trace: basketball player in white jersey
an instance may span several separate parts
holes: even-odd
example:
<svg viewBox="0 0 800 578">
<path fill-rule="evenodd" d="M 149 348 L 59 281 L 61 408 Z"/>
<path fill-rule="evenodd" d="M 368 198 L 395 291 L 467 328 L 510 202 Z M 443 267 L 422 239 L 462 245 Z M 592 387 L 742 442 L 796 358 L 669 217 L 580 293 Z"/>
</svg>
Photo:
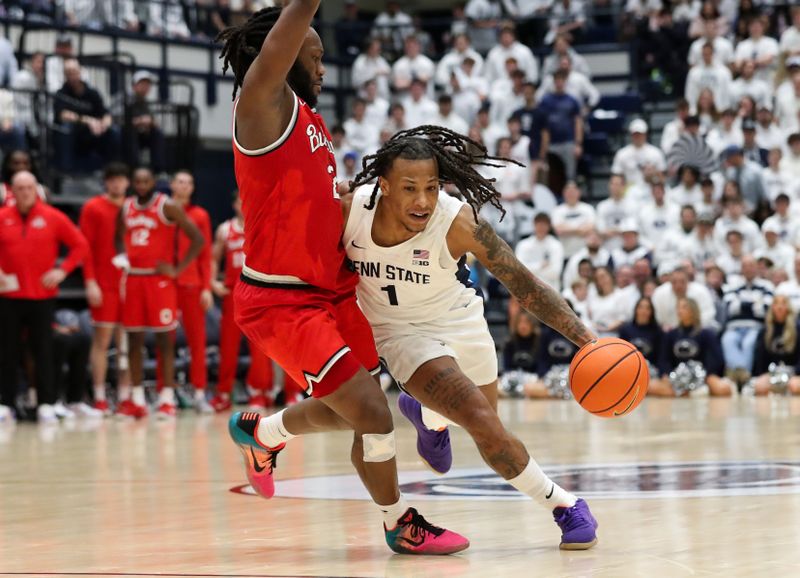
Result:
<svg viewBox="0 0 800 578">
<path fill-rule="evenodd" d="M 398 133 L 375 154 L 365 158 L 364 169 L 351 185 L 356 193 L 343 199 L 345 220 L 344 245 L 359 277 L 358 300 L 372 327 L 380 356 L 406 393 L 401 394 L 400 409 L 417 427 L 419 453 L 432 467 L 444 474 L 452 462 L 447 424 L 461 425 L 473 438 L 486 463 L 513 486 L 552 511 L 562 531 L 561 549 L 588 549 L 596 543 L 596 522 L 585 502 L 558 486 L 545 475 L 518 439 L 504 428 L 497 415 L 497 355 L 483 313 L 483 300 L 464 283 L 463 258 L 469 252 L 494 274 L 526 309 L 581 347 L 596 338 L 558 294 L 529 271 L 484 220 L 474 217 L 484 202 L 498 203 L 499 193 L 473 167 L 501 160 L 489 157 L 481 146 L 449 130 L 427 126 Z M 439 185 L 450 182 L 468 199 L 466 203 L 446 194 Z M 377 179 L 377 185 L 357 187 Z"/>
</svg>

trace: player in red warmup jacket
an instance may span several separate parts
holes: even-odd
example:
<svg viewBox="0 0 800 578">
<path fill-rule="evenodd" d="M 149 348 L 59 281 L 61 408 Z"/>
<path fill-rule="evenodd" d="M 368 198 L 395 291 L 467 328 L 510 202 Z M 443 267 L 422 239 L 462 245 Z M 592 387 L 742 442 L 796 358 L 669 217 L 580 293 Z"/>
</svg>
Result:
<svg viewBox="0 0 800 578">
<path fill-rule="evenodd" d="M 242 334 L 234 319 L 234 307 L 233 290 L 240 277 L 244 260 L 244 223 L 238 191 L 235 191 L 233 201 L 235 217 L 221 224 L 217 229 L 212 250 L 212 289 L 216 295 L 222 299 L 222 311 L 220 337 L 220 357 L 219 378 L 216 395 L 210 401 L 211 406 L 218 412 L 226 411 L 232 407 L 230 395 L 237 368 Z M 252 410 L 262 409 L 273 405 L 274 401 L 271 396 L 273 388 L 273 376 L 272 361 L 257 348 L 249 345 L 251 362 L 246 380 L 249 397 L 248 408 Z M 302 399 L 301 388 L 285 373 L 284 378 L 284 392 L 287 400 L 296 400 L 298 395 Z M 224 260 L 224 275 L 222 280 L 219 279 L 219 264 Z"/>
<path fill-rule="evenodd" d="M 115 246 L 120 254 L 124 253 L 129 268 L 123 288 L 123 311 L 122 322 L 129 337 L 129 363 L 133 385 L 131 398 L 122 400 L 117 410 L 118 415 L 139 418 L 147 415 L 143 383 L 143 352 L 145 331 L 155 332 L 159 356 L 159 369 L 164 385 L 160 393 L 157 417 L 166 419 L 176 415 L 174 384 L 174 340 L 171 334 L 177 326 L 177 293 L 175 280 L 197 256 L 203 248 L 204 238 L 196 226 L 190 221 L 181 207 L 165 195 L 155 192 L 155 180 L 151 169 L 139 168 L 133 174 L 134 197 L 125 200 L 119 215 L 115 235 Z M 191 239 L 191 246 L 184 258 L 176 262 L 176 227 Z"/>
<path fill-rule="evenodd" d="M 413 508 L 408 507 L 398 488 L 392 416 L 385 396 L 372 372 L 378 373 L 379 365 L 371 330 L 355 299 L 356 274 L 347 265 L 341 238 L 343 223 L 340 200 L 336 190 L 336 163 L 325 122 L 315 109 L 325 72 L 321 39 L 310 26 L 321 0 L 290 0 L 285 7 L 261 9 L 242 25 L 228 28 L 220 36 L 225 69 L 233 69 L 235 93 L 241 87 L 241 94 L 234 107 L 233 150 L 245 224 L 245 256 L 241 281 L 234 289 L 236 321 L 251 343 L 280 365 L 313 396 L 274 415 L 262 417 L 255 412 L 232 415 L 228 430 L 245 458 L 247 476 L 257 493 L 268 498 L 275 494 L 272 473 L 275 455 L 287 441 L 299 434 L 345 428 L 355 430 L 351 459 L 382 515 L 387 543 L 396 552 L 423 554 L 446 554 L 466 549 L 470 543 L 464 537 L 429 523 Z"/>
<path fill-rule="evenodd" d="M 206 312 L 214 304 L 211 289 L 211 222 L 208 213 L 201 206 L 190 204 L 195 188 L 194 176 L 187 171 L 180 171 L 174 174 L 170 184 L 173 200 L 184 209 L 187 216 L 197 227 L 205 238 L 205 243 L 200 253 L 177 278 L 177 300 L 181 324 L 183 328 L 191 358 L 189 378 L 195 389 L 195 409 L 200 413 L 213 413 L 213 409 L 206 400 L 205 393 L 207 385 L 206 350 Z M 178 235 L 178 259 L 184 258 L 191 246 L 191 239 L 179 230 Z"/>
<path fill-rule="evenodd" d="M 94 407 L 106 414 L 110 414 L 110 409 L 106 396 L 106 378 L 108 367 L 108 351 L 113 338 L 116 342 L 118 351 L 117 363 L 117 384 L 119 397 L 127 400 L 130 396 L 130 374 L 128 370 L 127 339 L 121 328 L 122 316 L 122 299 L 121 294 L 122 270 L 113 263 L 116 252 L 114 235 L 119 214 L 130 184 L 129 167 L 120 163 L 110 163 L 104 171 L 105 192 L 87 201 L 82 209 L 79 221 L 79 227 L 89 243 L 90 255 L 84 263 L 84 275 L 87 287 L 87 293 L 94 330 L 90 355 L 90 363 L 94 389 Z"/>
</svg>

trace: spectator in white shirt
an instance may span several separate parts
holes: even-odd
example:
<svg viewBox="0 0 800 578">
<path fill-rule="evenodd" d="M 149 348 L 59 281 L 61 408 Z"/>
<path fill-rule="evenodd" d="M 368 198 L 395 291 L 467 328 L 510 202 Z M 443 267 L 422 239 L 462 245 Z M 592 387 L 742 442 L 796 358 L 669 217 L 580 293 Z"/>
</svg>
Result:
<svg viewBox="0 0 800 578">
<path fill-rule="evenodd" d="M 785 29 L 780 38 L 779 49 L 788 58 L 795 56 L 800 56 L 800 6 L 795 5 L 790 9 L 792 24 L 793 25 Z"/>
<path fill-rule="evenodd" d="M 750 162 L 758 165 L 762 167 L 766 166 L 768 162 L 768 151 L 757 143 L 757 123 L 751 119 L 747 118 L 742 120 L 743 143 L 741 147 L 744 156 L 745 162 Z"/>
<path fill-rule="evenodd" d="M 800 221 L 796 213 L 790 209 L 792 202 L 790 196 L 785 192 L 781 191 L 776 194 L 772 201 L 772 206 L 774 210 L 774 214 L 766 218 L 762 225 L 762 231 L 768 227 L 777 229 L 780 241 L 792 245 L 797 245 L 797 235 L 800 230 Z"/>
<path fill-rule="evenodd" d="M 781 173 L 785 175 L 789 182 L 796 183 L 800 180 L 800 132 L 795 132 L 787 138 L 788 150 L 781 160 L 779 166 Z"/>
<path fill-rule="evenodd" d="M 506 128 L 506 124 L 499 125 L 491 122 L 488 102 L 478 112 L 475 124 L 473 128 L 479 132 L 481 140 L 488 150 L 496 150 L 497 143 L 498 139 L 507 135 Z"/>
<path fill-rule="evenodd" d="M 748 27 L 749 37 L 741 42 L 736 46 L 734 68 L 740 71 L 745 60 L 754 60 L 756 67 L 756 76 L 771 86 L 777 65 L 777 57 L 779 53 L 779 45 L 775 39 L 765 35 L 766 18 L 762 17 L 756 17 L 751 20 Z"/>
<path fill-rule="evenodd" d="M 338 124 L 332 126 L 330 130 L 331 138 L 331 144 L 333 147 L 334 153 L 334 157 L 336 161 L 337 171 L 337 175 L 342 173 L 344 169 L 344 157 L 347 152 L 347 144 L 345 138 L 345 132 L 343 126 Z"/>
<path fill-rule="evenodd" d="M 685 253 L 696 268 L 703 269 L 707 262 L 713 262 L 719 254 L 720 249 L 718 244 L 714 238 L 714 217 L 710 213 L 704 212 L 700 212 L 697 217 L 697 223 L 692 233 L 687 240 Z"/>
<path fill-rule="evenodd" d="M 656 173 L 662 173 L 666 167 L 666 162 L 664 154 L 661 150 L 647 142 L 648 125 L 644 120 L 636 119 L 629 124 L 629 132 L 631 136 L 631 143 L 618 151 L 615 155 L 611 169 L 612 173 L 624 175 L 629 186 L 640 186 L 644 184 L 647 177 Z"/>
<path fill-rule="evenodd" d="M 689 51 L 688 62 L 690 66 L 694 66 L 698 64 L 702 61 L 702 53 L 703 47 L 707 42 L 711 42 L 713 46 L 714 57 L 720 63 L 724 65 L 730 65 L 734 59 L 734 48 L 732 43 L 726 38 L 719 34 L 719 27 L 718 20 L 710 18 L 703 20 L 703 35 L 692 43 Z"/>
<path fill-rule="evenodd" d="M 702 49 L 702 57 L 701 62 L 691 68 L 687 77 L 685 91 L 685 97 L 693 111 L 697 109 L 698 102 L 701 92 L 705 89 L 711 89 L 717 110 L 723 110 L 730 105 L 730 91 L 733 81 L 730 70 L 723 64 L 714 59 L 714 49 L 712 44 L 707 42 Z"/>
<path fill-rule="evenodd" d="M 561 277 L 564 261 L 564 253 L 562 243 L 551 234 L 551 221 L 549 216 L 544 212 L 536 214 L 533 221 L 534 225 L 534 235 L 519 241 L 515 249 L 515 253 L 518 259 L 531 271 L 557 291 L 561 290 Z"/>
<path fill-rule="evenodd" d="M 411 84 L 409 95 L 402 101 L 405 112 L 405 118 L 409 128 L 414 128 L 421 125 L 430 124 L 431 120 L 435 117 L 438 111 L 438 107 L 436 103 L 428 97 L 425 82 L 420 80 L 415 79 Z"/>
<path fill-rule="evenodd" d="M 515 58 L 518 68 L 524 72 L 526 81 L 538 83 L 539 78 L 537 61 L 529 48 L 517 41 L 513 25 L 507 24 L 502 27 L 499 37 L 499 43 L 490 50 L 485 62 L 484 73 L 486 78 L 490 85 L 507 77 L 506 62 L 508 58 Z"/>
<path fill-rule="evenodd" d="M 771 261 L 774 267 L 787 270 L 788 271 L 792 269 L 796 252 L 794 247 L 788 243 L 781 240 L 782 227 L 775 221 L 766 220 L 762 225 L 762 231 L 765 243 L 763 247 L 755 252 L 754 256 L 758 259 L 765 257 Z"/>
<path fill-rule="evenodd" d="M 392 68 L 392 86 L 399 96 L 404 96 L 410 88 L 412 81 L 421 79 L 429 88 L 429 96 L 433 95 L 433 85 L 435 70 L 435 65 L 431 59 L 421 53 L 420 44 L 416 36 L 411 35 L 405 39 L 405 54 L 395 62 Z"/>
<path fill-rule="evenodd" d="M 567 56 L 571 62 L 571 69 L 586 76 L 587 78 L 591 78 L 591 71 L 585 58 L 578 53 L 572 48 L 569 34 L 558 34 L 553 44 L 553 52 L 544 59 L 541 76 L 551 76 L 560 66 L 560 61 L 562 57 Z"/>
<path fill-rule="evenodd" d="M 686 297 L 693 299 L 697 302 L 701 315 L 701 323 L 703 327 L 717 327 L 718 325 L 715 319 L 716 310 L 714 306 L 713 299 L 709 289 L 702 284 L 691 280 L 688 271 L 684 268 L 678 267 L 669 274 L 669 281 L 657 287 L 652 296 L 656 317 L 664 330 L 668 331 L 678 326 L 677 305 L 678 299 Z"/>
<path fill-rule="evenodd" d="M 693 205 L 685 205 L 680 207 L 680 223 L 678 227 L 663 237 L 660 243 L 654 246 L 653 260 L 659 266 L 665 263 L 676 262 L 689 256 L 689 250 L 696 226 L 697 220 L 697 214 Z M 689 258 L 689 261 L 694 264 L 693 259 Z"/>
<path fill-rule="evenodd" d="M 386 10 L 378 15 L 373 23 L 372 36 L 379 39 L 382 43 L 384 50 L 390 53 L 398 54 L 401 52 L 405 38 L 414 33 L 413 21 L 410 15 L 405 13 L 400 10 L 400 3 L 396 0 L 388 0 L 386 4 Z"/>
<path fill-rule="evenodd" d="M 583 0 L 555 0 L 552 8 L 550 12 L 549 30 L 544 39 L 545 44 L 552 44 L 558 34 L 562 34 L 569 33 L 578 38 L 584 30 L 586 25 L 585 10 Z"/>
<path fill-rule="evenodd" d="M 609 178 L 608 185 L 609 197 L 599 202 L 596 209 L 597 217 L 597 230 L 604 242 L 604 247 L 610 251 L 621 247 L 622 241 L 622 235 L 621 226 L 629 219 L 634 218 L 636 209 L 625 199 L 625 180 L 623 175 L 613 174 Z"/>
<path fill-rule="evenodd" d="M 388 140 L 398 132 L 411 128 L 406 120 L 405 107 L 400 103 L 394 103 L 390 106 L 389 117 L 381 129 L 381 141 L 384 142 Z"/>
<path fill-rule="evenodd" d="M 743 62 L 739 77 L 730 84 L 730 104 L 737 103 L 746 95 L 751 97 L 759 107 L 766 104 L 770 104 L 773 96 L 773 89 L 763 80 L 755 76 L 756 66 L 754 61 L 748 59 Z"/>
<path fill-rule="evenodd" d="M 361 87 L 371 80 L 375 80 L 377 84 L 378 94 L 381 98 L 389 99 L 391 95 L 389 87 L 389 79 L 392 70 L 391 67 L 381 54 L 381 42 L 377 39 L 371 39 L 368 42 L 364 51 L 354 61 L 351 72 L 351 76 L 352 86 Z"/>
<path fill-rule="evenodd" d="M 678 172 L 679 184 L 667 191 L 667 201 L 677 206 L 682 207 L 688 205 L 694 207 L 702 202 L 703 196 L 700 184 L 700 172 L 698 168 L 689 164 L 685 164 L 680 167 Z"/>
<path fill-rule="evenodd" d="M 618 337 L 618 330 L 622 324 L 629 320 L 632 310 L 627 300 L 627 294 L 622 292 L 616 287 L 614 278 L 609 268 L 605 267 L 599 267 L 594 270 L 594 291 L 589 291 L 588 304 L 589 318 L 599 337 Z"/>
<path fill-rule="evenodd" d="M 454 37 L 452 50 L 445 54 L 439 62 L 436 68 L 436 84 L 442 87 L 446 87 L 450 85 L 451 76 L 460 68 L 465 58 L 470 57 L 473 61 L 473 72 L 480 76 L 483 65 L 483 58 L 476 50 L 471 47 L 469 36 L 465 34 L 461 34 Z"/>
<path fill-rule="evenodd" d="M 384 125 L 387 120 L 390 106 L 389 101 L 383 98 L 378 95 L 377 83 L 374 79 L 367 82 L 363 88 L 364 95 L 363 98 L 366 104 L 365 116 L 369 123 L 373 123 L 378 129 Z"/>
<path fill-rule="evenodd" d="M 647 259 L 652 262 L 651 252 L 649 247 L 644 245 L 640 242 L 640 228 L 634 219 L 630 219 L 621 225 L 622 237 L 622 242 L 620 247 L 611 251 L 611 257 L 615 268 L 616 267 L 625 265 L 632 266 L 640 259 Z"/>
<path fill-rule="evenodd" d="M 679 98 L 676 104 L 676 118 L 670 121 L 663 127 L 660 145 L 661 150 L 665 154 L 669 153 L 673 145 L 677 142 L 684 132 L 685 128 L 684 123 L 690 112 L 689 102 L 684 98 Z"/>
<path fill-rule="evenodd" d="M 178 0 L 161 0 L 163 1 L 149 3 L 149 18 L 147 31 L 149 35 L 186 39 L 190 38 L 191 34 L 184 16 L 184 11 L 182 3 Z"/>
<path fill-rule="evenodd" d="M 656 246 L 660 243 L 664 236 L 677 229 L 680 221 L 680 206 L 667 200 L 664 182 L 661 177 L 652 177 L 650 181 L 651 200 L 637 211 L 639 224 L 647 244 L 651 246 Z"/>
<path fill-rule="evenodd" d="M 356 152 L 359 158 L 377 151 L 379 141 L 380 125 L 376 125 L 367 118 L 366 113 L 366 103 L 363 99 L 357 98 L 353 102 L 352 107 L 351 118 L 345 121 L 344 126 L 348 151 Z"/>
<path fill-rule="evenodd" d="M 525 76 L 523 71 L 517 69 L 512 72 L 510 86 L 506 86 L 497 90 L 493 89 L 490 98 L 490 114 L 491 122 L 500 126 L 504 126 L 513 113 L 525 105 L 524 88 L 526 81 Z M 501 86 L 506 83 L 497 83 Z"/>
<path fill-rule="evenodd" d="M 594 267 L 604 266 L 608 267 L 612 265 L 611 253 L 602 246 L 602 241 L 598 233 L 594 229 L 585 236 L 585 246 L 569 258 L 564 269 L 563 282 L 563 286 L 567 289 L 580 277 L 587 279 L 591 279 L 591 272 Z M 589 272 L 581 272 L 581 263 L 585 261 L 589 264 Z"/>
<path fill-rule="evenodd" d="M 495 180 L 495 188 L 501 195 L 503 205 L 507 212 L 503 226 L 513 230 L 513 238 L 515 242 L 523 233 L 523 229 L 530 233 L 531 210 L 525 202 L 530 200 L 532 196 L 532 187 L 528 166 L 511 163 L 506 163 L 505 166 L 495 167 L 487 167 L 484 173 L 487 177 Z M 502 137 L 497 141 L 495 153 L 497 157 L 513 159 L 512 148 L 512 140 L 508 137 Z"/>
<path fill-rule="evenodd" d="M 487 52 L 497 43 L 497 30 L 500 19 L 502 16 L 502 7 L 500 2 L 496 0 L 468 0 L 465 10 L 465 14 L 469 22 L 469 34 L 472 40 L 473 47 L 482 54 Z"/>
<path fill-rule="evenodd" d="M 488 95 L 488 86 L 484 78 L 475 72 L 475 61 L 467 55 L 456 70 L 454 70 L 444 91 L 453 97 L 453 105 L 455 112 L 472 126 L 480 109 Z"/>
<path fill-rule="evenodd" d="M 800 311 L 800 254 L 797 254 L 794 259 L 793 266 L 790 270 L 792 273 L 788 281 L 785 281 L 776 287 L 775 295 L 784 295 L 789 297 L 792 306 L 795 311 Z"/>
<path fill-rule="evenodd" d="M 742 146 L 744 142 L 744 137 L 741 128 L 741 123 L 738 121 L 736 112 L 733 108 L 728 108 L 721 112 L 720 121 L 709 132 L 706 137 L 706 142 L 717 157 L 727 148 L 732 145 Z"/>
<path fill-rule="evenodd" d="M 731 229 L 727 231 L 725 238 L 725 243 L 719 255 L 716 260 L 717 265 L 723 270 L 729 283 L 739 281 L 742 269 L 742 260 L 746 255 L 744 247 L 744 239 L 742 232 L 737 229 Z M 748 251 L 748 255 L 753 254 Z"/>
<path fill-rule="evenodd" d="M 560 66 L 559 70 L 565 70 L 567 73 L 565 88 L 565 92 L 573 97 L 584 107 L 590 109 L 594 108 L 598 103 L 600 99 L 600 93 L 587 77 L 581 73 L 572 70 L 571 65 L 571 59 L 567 56 L 562 56 L 559 62 Z M 537 100 L 540 100 L 545 95 L 555 91 L 553 75 L 550 76 L 546 76 L 539 89 L 537 95 Z"/>
<path fill-rule="evenodd" d="M 581 192 L 577 184 L 573 181 L 569 181 L 563 191 L 564 202 L 560 204 L 553 210 L 552 219 L 555 230 L 564 247 L 565 258 L 569 258 L 586 246 L 586 236 L 589 232 L 594 230 L 596 215 L 594 207 L 586 203 L 580 201 Z"/>
<path fill-rule="evenodd" d="M 443 93 L 438 99 L 438 114 L 431 119 L 431 124 L 444 127 L 460 134 L 466 135 L 469 128 L 465 120 L 458 116 L 453 110 L 452 96 Z"/>
<path fill-rule="evenodd" d="M 775 116 L 780 127 L 784 130 L 790 132 L 800 130 L 800 56 L 794 56 L 786 60 L 787 78 L 778 88 L 776 92 L 775 103 Z"/>
<path fill-rule="evenodd" d="M 728 231 L 736 229 L 744 236 L 744 251 L 751 253 L 761 246 L 762 241 L 760 229 L 756 223 L 744 214 L 744 202 L 735 182 L 727 182 L 723 196 L 723 216 L 718 219 L 715 224 L 714 235 L 716 241 L 720 247 L 725 247 Z"/>
<path fill-rule="evenodd" d="M 756 141 L 758 146 L 768 151 L 774 148 L 779 148 L 783 146 L 786 141 L 784 134 L 774 121 L 775 120 L 772 113 L 771 102 L 767 101 L 759 105 L 756 120 Z"/>
</svg>

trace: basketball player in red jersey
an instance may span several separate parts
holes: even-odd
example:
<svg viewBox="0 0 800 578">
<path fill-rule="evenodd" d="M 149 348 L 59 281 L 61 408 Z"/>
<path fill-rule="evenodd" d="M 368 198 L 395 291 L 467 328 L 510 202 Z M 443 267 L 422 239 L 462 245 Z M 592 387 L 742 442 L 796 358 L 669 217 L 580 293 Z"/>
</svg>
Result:
<svg viewBox="0 0 800 578">
<path fill-rule="evenodd" d="M 207 386 L 205 313 L 213 304 L 213 297 L 211 291 L 211 224 L 209 215 L 201 206 L 190 204 L 195 188 L 194 176 L 187 171 L 180 171 L 174 174 L 170 184 L 173 200 L 182 207 L 190 221 L 194 223 L 203 235 L 205 243 L 200 253 L 177 278 L 177 301 L 181 320 L 191 358 L 189 378 L 195 389 L 195 409 L 200 413 L 214 413 L 206 399 L 205 392 Z M 191 245 L 191 240 L 179 230 L 178 235 L 178 258 L 182 259 L 187 253 Z"/>
<path fill-rule="evenodd" d="M 117 222 L 115 244 L 120 255 L 114 259 L 120 261 L 127 259 L 128 270 L 123 289 L 123 311 L 122 322 L 129 336 L 129 362 L 133 385 L 131 398 L 122 400 L 116 412 L 122 416 L 140 418 L 147 415 L 143 383 L 143 362 L 144 332 L 149 331 L 156 333 L 156 344 L 159 352 L 160 372 L 164 385 L 160 393 L 157 417 L 162 418 L 175 417 L 174 366 L 174 343 L 171 333 L 177 326 L 177 301 L 175 280 L 199 254 L 203 247 L 204 241 L 202 234 L 188 218 L 182 208 L 165 195 L 155 192 L 155 179 L 150 169 L 140 168 L 133 173 L 134 197 L 125 200 Z M 186 255 L 175 266 L 176 240 L 176 226 L 191 239 L 191 245 Z"/>
<path fill-rule="evenodd" d="M 119 352 L 118 361 L 118 392 L 121 398 L 129 399 L 131 386 L 127 355 L 127 340 L 121 328 L 122 314 L 121 285 L 123 272 L 111 262 L 116 254 L 114 235 L 117 221 L 130 182 L 128 166 L 120 163 L 110 163 L 104 171 L 105 192 L 87 201 L 80 214 L 79 228 L 89 242 L 90 256 L 84 261 L 84 275 L 86 279 L 87 293 L 94 330 L 90 355 L 90 362 L 94 388 L 94 407 L 106 414 L 110 413 L 105 383 L 108 366 L 108 351 L 112 338 L 116 339 Z"/>
<path fill-rule="evenodd" d="M 396 553 L 445 554 L 467 549 L 469 542 L 463 536 L 429 524 L 415 509 L 408 507 L 398 488 L 392 417 L 384 394 L 369 372 L 378 370 L 378 360 L 370 328 L 355 300 L 356 274 L 347 268 L 341 238 L 343 219 L 336 187 L 336 163 L 325 122 L 314 110 L 325 70 L 322 61 L 323 49 L 319 36 L 309 26 L 321 0 L 292 0 L 283 8 L 262 9 L 241 26 L 229 28 L 219 36 L 225 43 L 222 53 L 226 68 L 231 66 L 241 95 L 234 108 L 234 151 L 236 176 L 242 198 L 245 227 L 245 259 L 241 281 L 234 290 L 237 323 L 251 342 L 276 361 L 317 400 L 306 400 L 263 420 L 257 413 L 233 414 L 228 429 L 244 455 L 249 480 L 258 493 L 268 498 L 275 492 L 272 477 L 275 456 L 294 435 L 332 429 L 344 422 L 355 431 L 351 460 L 383 516 L 387 543 Z"/>
<path fill-rule="evenodd" d="M 242 334 L 234 319 L 233 290 L 241 275 L 244 258 L 244 222 L 241 210 L 241 201 L 236 190 L 233 200 L 235 216 L 218 227 L 212 251 L 212 289 L 216 295 L 222 299 L 222 311 L 220 337 L 220 362 L 217 392 L 210 402 L 216 412 L 228 411 L 232 406 L 230 395 L 237 367 Z M 249 410 L 257 410 L 272 406 L 273 373 L 272 362 L 256 347 L 249 345 L 251 362 L 246 379 L 247 389 L 250 397 L 248 402 Z M 301 388 L 286 374 L 284 380 L 285 397 L 290 399 L 299 394 L 302 399 Z M 224 278 L 219 281 L 219 264 L 224 261 Z"/>
</svg>

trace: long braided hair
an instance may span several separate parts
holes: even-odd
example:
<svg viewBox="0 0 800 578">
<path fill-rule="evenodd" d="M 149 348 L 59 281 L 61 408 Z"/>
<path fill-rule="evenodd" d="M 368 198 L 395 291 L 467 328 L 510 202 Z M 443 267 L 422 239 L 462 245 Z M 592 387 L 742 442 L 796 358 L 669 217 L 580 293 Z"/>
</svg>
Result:
<svg viewBox="0 0 800 578">
<path fill-rule="evenodd" d="M 449 183 L 454 185 L 464 197 L 472 209 L 476 222 L 478 218 L 478 212 L 485 203 L 490 203 L 505 215 L 505 211 L 500 203 L 500 194 L 494 187 L 494 179 L 488 179 L 475 170 L 478 166 L 502 168 L 507 163 L 521 164 L 511 159 L 489 155 L 484 145 L 468 137 L 439 126 L 425 125 L 419 127 L 398 132 L 375 153 L 364 157 L 362 161 L 362 171 L 356 175 L 350 186 L 351 192 L 359 186 L 376 180 L 369 202 L 364 208 L 371 209 L 375 207 L 379 186 L 378 177 L 386 177 L 395 159 L 418 160 L 436 159 L 441 184 Z"/>
<path fill-rule="evenodd" d="M 215 40 L 223 44 L 220 57 L 223 61 L 223 75 L 229 68 L 233 71 L 234 77 L 233 99 L 242 85 L 246 74 L 250 66 L 257 56 L 266 37 L 276 22 L 281 13 L 281 7 L 269 7 L 258 11 L 241 25 L 229 27 L 219 33 Z"/>
</svg>

